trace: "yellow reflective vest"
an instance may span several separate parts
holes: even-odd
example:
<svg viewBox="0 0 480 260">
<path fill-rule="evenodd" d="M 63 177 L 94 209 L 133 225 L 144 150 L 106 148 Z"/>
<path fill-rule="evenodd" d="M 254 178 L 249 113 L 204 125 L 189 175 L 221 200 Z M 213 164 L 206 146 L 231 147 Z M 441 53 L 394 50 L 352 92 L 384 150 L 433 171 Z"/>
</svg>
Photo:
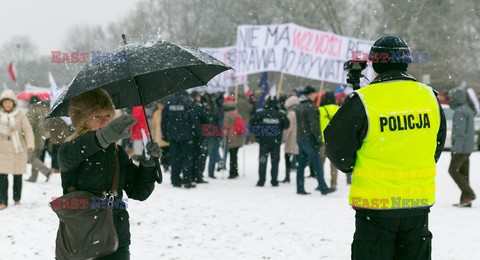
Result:
<svg viewBox="0 0 480 260">
<path fill-rule="evenodd" d="M 368 119 L 368 131 L 361 147 L 357 152 L 349 198 L 350 204 L 356 208 L 383 209 L 392 209 L 425 207 L 435 204 L 435 182 L 436 168 L 434 156 L 437 144 L 437 136 L 440 125 L 440 115 L 438 102 L 432 89 L 424 84 L 412 81 L 392 81 L 369 85 L 356 91 L 364 105 Z"/>
<path fill-rule="evenodd" d="M 320 125 L 322 137 L 322 141 L 325 142 L 324 135 L 323 133 L 328 124 L 333 117 L 336 112 L 338 111 L 339 107 L 338 105 L 334 104 L 329 104 L 327 105 L 321 106 L 318 108 L 320 115 Z"/>
</svg>

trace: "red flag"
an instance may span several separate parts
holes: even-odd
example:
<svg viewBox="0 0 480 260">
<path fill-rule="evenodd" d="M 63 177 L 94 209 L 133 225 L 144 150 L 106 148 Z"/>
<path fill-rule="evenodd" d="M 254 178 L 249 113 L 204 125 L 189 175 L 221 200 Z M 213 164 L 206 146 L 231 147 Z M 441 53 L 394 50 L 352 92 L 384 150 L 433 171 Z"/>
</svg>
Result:
<svg viewBox="0 0 480 260">
<path fill-rule="evenodd" d="M 10 62 L 10 63 L 8 67 L 8 73 L 12 80 L 12 81 L 16 82 L 16 72 L 13 62 Z"/>
</svg>

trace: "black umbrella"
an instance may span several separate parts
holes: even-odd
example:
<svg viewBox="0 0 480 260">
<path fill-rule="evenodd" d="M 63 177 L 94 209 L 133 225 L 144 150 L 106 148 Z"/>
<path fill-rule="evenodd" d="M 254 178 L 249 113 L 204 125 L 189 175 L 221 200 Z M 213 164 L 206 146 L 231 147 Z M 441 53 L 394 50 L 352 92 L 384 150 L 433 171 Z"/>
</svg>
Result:
<svg viewBox="0 0 480 260">
<path fill-rule="evenodd" d="M 140 105 L 144 107 L 145 105 L 168 95 L 191 88 L 204 85 L 218 74 L 231 68 L 218 60 L 198 50 L 164 41 L 142 44 L 127 44 L 124 34 L 123 36 L 125 45 L 113 51 L 107 60 L 93 61 L 84 66 L 78 74 L 66 88 L 55 102 L 47 117 L 64 116 L 68 115 L 69 99 L 96 88 L 101 88 L 107 91 L 111 97 L 117 109 L 136 106 Z M 157 182 L 162 183 L 161 169 L 157 161 Z M 150 128 L 147 121 L 148 130 L 151 136 Z"/>
</svg>

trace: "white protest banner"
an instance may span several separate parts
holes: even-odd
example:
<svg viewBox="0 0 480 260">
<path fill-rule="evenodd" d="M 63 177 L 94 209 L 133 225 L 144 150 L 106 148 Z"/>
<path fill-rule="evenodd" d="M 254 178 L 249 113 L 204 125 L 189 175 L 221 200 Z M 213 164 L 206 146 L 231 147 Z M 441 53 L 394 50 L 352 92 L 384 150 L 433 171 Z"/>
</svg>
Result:
<svg viewBox="0 0 480 260">
<path fill-rule="evenodd" d="M 300 26 L 292 23 L 286 24 L 260 25 L 242 25 L 237 27 L 237 64 L 233 65 L 236 70 L 237 75 L 245 75 L 267 71 L 277 71 L 296 76 L 301 77 L 341 84 L 346 84 L 346 74 L 343 70 L 343 63 L 352 58 L 352 51 L 359 51 L 363 53 L 368 53 L 373 43 L 372 41 L 352 38 Z M 364 73 L 371 81 L 373 73 L 370 65 Z"/>
<path fill-rule="evenodd" d="M 233 70 L 228 70 L 218 75 L 208 82 L 208 87 L 202 87 L 198 90 L 203 90 L 209 92 L 216 92 L 223 91 L 227 88 L 237 85 L 243 85 L 247 79 L 247 75 L 236 76 L 236 72 Z M 229 47 L 215 48 L 198 48 L 202 51 L 210 55 L 228 65 L 234 68 L 235 66 L 237 57 L 236 46 L 227 46 Z"/>
</svg>

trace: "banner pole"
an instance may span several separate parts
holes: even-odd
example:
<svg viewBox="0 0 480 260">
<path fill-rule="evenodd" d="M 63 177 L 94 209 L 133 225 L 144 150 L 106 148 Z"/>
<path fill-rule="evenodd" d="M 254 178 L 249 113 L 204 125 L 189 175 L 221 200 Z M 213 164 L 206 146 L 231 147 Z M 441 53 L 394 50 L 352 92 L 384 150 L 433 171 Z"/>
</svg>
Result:
<svg viewBox="0 0 480 260">
<path fill-rule="evenodd" d="M 281 94 L 283 82 L 284 75 L 283 71 L 280 76 L 279 84 L 277 94 L 277 100 L 279 99 Z"/>
<path fill-rule="evenodd" d="M 322 91 L 323 93 L 324 86 L 324 82 L 322 79 L 320 86 L 318 94 L 318 98 L 316 103 L 315 104 L 316 108 L 317 107 L 320 105 L 322 96 L 321 95 Z"/>
<path fill-rule="evenodd" d="M 235 90 L 234 94 L 235 100 L 235 106 L 237 106 L 238 100 L 238 88 L 239 88 L 238 86 L 237 79 L 235 79 Z"/>
</svg>

